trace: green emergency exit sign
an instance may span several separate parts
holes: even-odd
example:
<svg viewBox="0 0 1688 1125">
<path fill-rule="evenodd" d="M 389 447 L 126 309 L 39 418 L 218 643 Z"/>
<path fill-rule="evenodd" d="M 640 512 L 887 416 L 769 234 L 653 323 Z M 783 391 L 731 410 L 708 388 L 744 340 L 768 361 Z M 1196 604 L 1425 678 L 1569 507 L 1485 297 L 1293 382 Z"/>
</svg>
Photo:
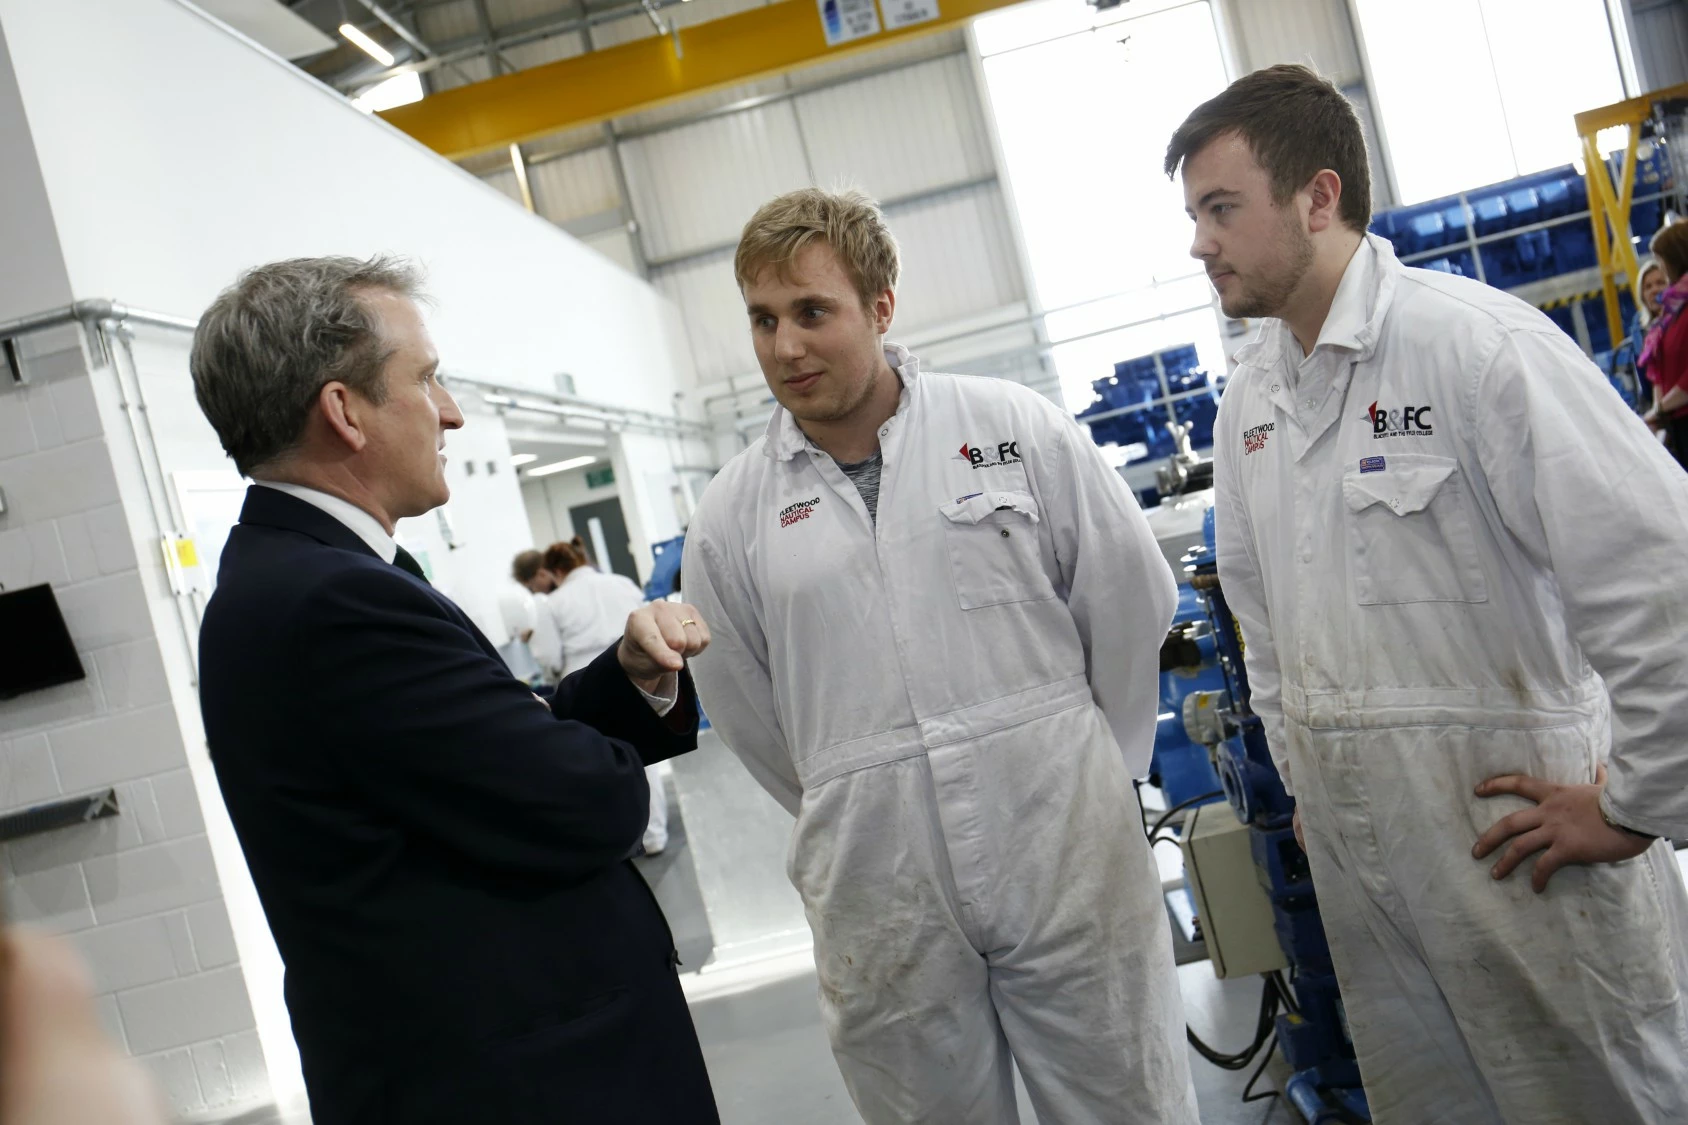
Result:
<svg viewBox="0 0 1688 1125">
<path fill-rule="evenodd" d="M 594 469 L 586 472 L 585 477 L 588 488 L 594 489 L 608 486 L 614 483 L 615 479 L 613 466 L 606 466 L 600 469 Z"/>
</svg>

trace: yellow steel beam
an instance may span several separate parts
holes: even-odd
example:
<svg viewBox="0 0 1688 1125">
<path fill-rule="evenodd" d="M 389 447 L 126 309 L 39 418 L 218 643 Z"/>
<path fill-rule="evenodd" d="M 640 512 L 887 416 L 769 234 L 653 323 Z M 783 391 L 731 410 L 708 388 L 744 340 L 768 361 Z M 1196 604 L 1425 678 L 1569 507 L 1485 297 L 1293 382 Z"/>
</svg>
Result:
<svg viewBox="0 0 1688 1125">
<path fill-rule="evenodd" d="M 785 1 L 681 29 L 670 35 L 648 38 L 456 88 L 380 114 L 384 119 L 446 157 L 457 159 L 527 141 L 568 128 L 596 123 L 701 93 L 953 27 L 1019 0 L 937 0 L 938 19 L 878 33 L 829 49 L 816 0 Z"/>
<path fill-rule="evenodd" d="M 1638 130 L 1632 127 L 1625 155 L 1620 187 L 1614 191 L 1606 162 L 1599 154 L 1594 132 L 1583 136 L 1582 141 L 1591 217 L 1610 339 L 1615 347 L 1623 335 L 1617 285 L 1620 275 L 1627 280 L 1635 276 L 1637 262 L 1631 239 L 1629 220 L 1634 187 Z"/>
<path fill-rule="evenodd" d="M 1638 266 L 1630 224 L 1641 123 L 1651 116 L 1655 102 L 1688 98 L 1688 83 L 1654 91 L 1632 99 L 1577 114 L 1574 120 L 1582 144 L 1589 203 L 1610 337 L 1614 344 L 1623 337 L 1617 279 L 1633 282 Z M 1613 185 L 1607 162 L 1598 154 L 1597 135 L 1601 130 L 1626 126 L 1627 140 L 1620 185 Z"/>
<path fill-rule="evenodd" d="M 1688 97 L 1688 84 L 1682 84 L 1654 91 L 1625 101 L 1576 114 L 1574 120 L 1579 135 L 1592 134 L 1606 128 L 1639 122 L 1651 114 L 1653 104 L 1658 101 Z"/>
</svg>

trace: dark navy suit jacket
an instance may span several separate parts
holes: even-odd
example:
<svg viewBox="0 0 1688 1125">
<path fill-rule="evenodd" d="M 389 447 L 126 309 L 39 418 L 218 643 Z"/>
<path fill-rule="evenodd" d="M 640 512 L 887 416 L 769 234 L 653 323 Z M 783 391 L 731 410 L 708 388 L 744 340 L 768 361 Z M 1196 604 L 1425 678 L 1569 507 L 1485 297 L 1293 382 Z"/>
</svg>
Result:
<svg viewBox="0 0 1688 1125">
<path fill-rule="evenodd" d="M 201 702 L 212 762 L 286 970 L 285 990 L 316 1125 L 714 1123 L 718 1116 L 676 972 L 677 959 L 663 913 L 630 861 L 649 816 L 645 766 L 695 748 L 696 731 L 672 731 L 621 672 L 613 647 L 562 684 L 548 708 L 511 676 L 494 648 L 455 604 L 419 579 L 383 561 L 340 521 L 292 495 L 254 486 L 228 541 L 200 635 Z M 689 677 L 682 675 L 681 707 L 696 714 Z"/>
</svg>

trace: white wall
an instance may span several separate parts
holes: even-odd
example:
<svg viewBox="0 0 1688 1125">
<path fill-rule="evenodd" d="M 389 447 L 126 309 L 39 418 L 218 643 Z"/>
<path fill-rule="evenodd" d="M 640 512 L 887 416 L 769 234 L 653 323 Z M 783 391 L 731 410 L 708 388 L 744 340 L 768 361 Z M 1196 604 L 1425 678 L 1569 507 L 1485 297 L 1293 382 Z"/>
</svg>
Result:
<svg viewBox="0 0 1688 1125">
<path fill-rule="evenodd" d="M 438 306 L 432 327 L 446 370 L 551 391 L 558 371 L 573 374 L 581 397 L 668 412 L 674 390 L 690 379 L 690 360 L 673 327 L 673 310 L 657 293 L 550 225 L 280 61 L 258 53 L 205 18 L 172 1 L 0 0 L 0 11 L 76 297 L 108 297 L 181 316 L 195 316 L 243 269 L 262 261 L 299 255 L 388 251 L 414 255 L 426 265 Z"/>
<path fill-rule="evenodd" d="M 668 439 L 651 435 L 627 433 L 613 439 L 611 445 L 623 512 L 628 522 L 630 545 L 641 583 L 648 580 L 653 566 L 652 544 L 679 535 L 683 527 L 673 494 L 679 480 L 671 467 L 675 460 L 666 451 L 671 447 Z"/>
<path fill-rule="evenodd" d="M 530 534 L 515 472 L 509 467 L 510 451 L 503 419 L 480 406 L 477 395 L 459 389 L 465 408 L 465 427 L 446 436 L 447 476 L 453 496 L 444 509 L 459 547 L 447 545 L 437 512 L 399 522 L 395 536 L 429 568 L 433 583 L 457 602 L 496 645 L 503 643 L 505 630 L 496 604 L 496 590 L 514 553 L 524 548 Z M 134 356 L 147 403 L 150 431 L 169 473 L 232 470 L 215 434 L 194 400 L 187 364 L 190 336 L 184 331 L 142 325 L 134 326 Z"/>
<path fill-rule="evenodd" d="M 526 479 L 522 482 L 521 491 L 533 537 L 532 547 L 541 550 L 553 542 L 567 541 L 577 534 L 586 537 L 586 528 L 574 529 L 569 514 L 569 508 L 608 499 L 620 499 L 621 483 L 619 473 L 616 481 L 604 487 L 592 488 L 586 484 L 587 471 L 599 471 L 613 463 L 606 448 L 605 459 L 588 467 L 549 475 L 536 479 Z"/>
<path fill-rule="evenodd" d="M 2 848 L 7 918 L 66 933 L 92 969 L 101 1019 L 109 1034 L 152 1069 L 179 1114 L 266 1101 L 269 1090 L 256 1020 L 228 915 L 189 753 L 166 668 L 167 656 L 180 654 L 181 636 L 149 613 L 149 595 L 161 592 L 158 554 L 126 515 L 122 416 L 102 416 L 104 371 L 90 373 L 75 329 L 22 337 L 27 387 L 0 389 L 0 481 L 9 509 L 0 519 L 0 585 L 13 589 L 44 582 L 53 584 L 88 679 L 0 703 L 0 810 L 8 811 L 116 785 L 122 812 L 119 817 L 14 842 Z"/>
<path fill-rule="evenodd" d="M 38 161 L 34 157 L 34 140 L 21 104 L 4 29 L 0 26 L 0 151 L 7 155 L 0 163 L 0 200 L 4 201 L 7 232 L 4 257 L 0 262 L 0 321 L 13 319 L 70 303 L 71 290 Z"/>
</svg>

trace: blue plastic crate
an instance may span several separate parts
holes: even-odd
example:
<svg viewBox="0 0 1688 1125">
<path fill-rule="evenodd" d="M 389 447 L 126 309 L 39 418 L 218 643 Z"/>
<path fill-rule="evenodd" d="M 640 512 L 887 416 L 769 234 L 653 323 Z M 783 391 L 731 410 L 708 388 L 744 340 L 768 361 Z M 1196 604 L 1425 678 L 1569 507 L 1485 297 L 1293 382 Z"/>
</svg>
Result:
<svg viewBox="0 0 1688 1125">
<path fill-rule="evenodd" d="M 1207 388 L 1214 394 L 1178 402 L 1174 410 L 1180 420 L 1194 423 L 1193 443 L 1200 448 L 1212 444 L 1211 430 L 1217 407 L 1217 388 L 1212 386 L 1194 344 L 1185 344 L 1115 363 L 1113 375 L 1092 383 L 1097 399 L 1075 416 L 1090 425 L 1093 439 L 1098 445 L 1144 445 L 1148 458 L 1169 456 L 1176 449 L 1164 410 L 1142 410 L 1089 423 L 1088 418 L 1133 406 L 1143 405 L 1159 400 L 1168 392 L 1174 394 Z M 1166 381 L 1163 389 L 1162 372 Z"/>
<path fill-rule="evenodd" d="M 1542 219 L 1548 219 L 1572 215 L 1586 208 L 1586 183 L 1579 178 L 1556 177 L 1541 184 L 1538 188 Z"/>
<path fill-rule="evenodd" d="M 1475 196 L 1467 196 L 1473 211 L 1475 232 L 1480 237 L 1498 233 L 1517 224 L 1511 221 L 1510 215 L 1503 192 L 1494 192 Z"/>
</svg>

